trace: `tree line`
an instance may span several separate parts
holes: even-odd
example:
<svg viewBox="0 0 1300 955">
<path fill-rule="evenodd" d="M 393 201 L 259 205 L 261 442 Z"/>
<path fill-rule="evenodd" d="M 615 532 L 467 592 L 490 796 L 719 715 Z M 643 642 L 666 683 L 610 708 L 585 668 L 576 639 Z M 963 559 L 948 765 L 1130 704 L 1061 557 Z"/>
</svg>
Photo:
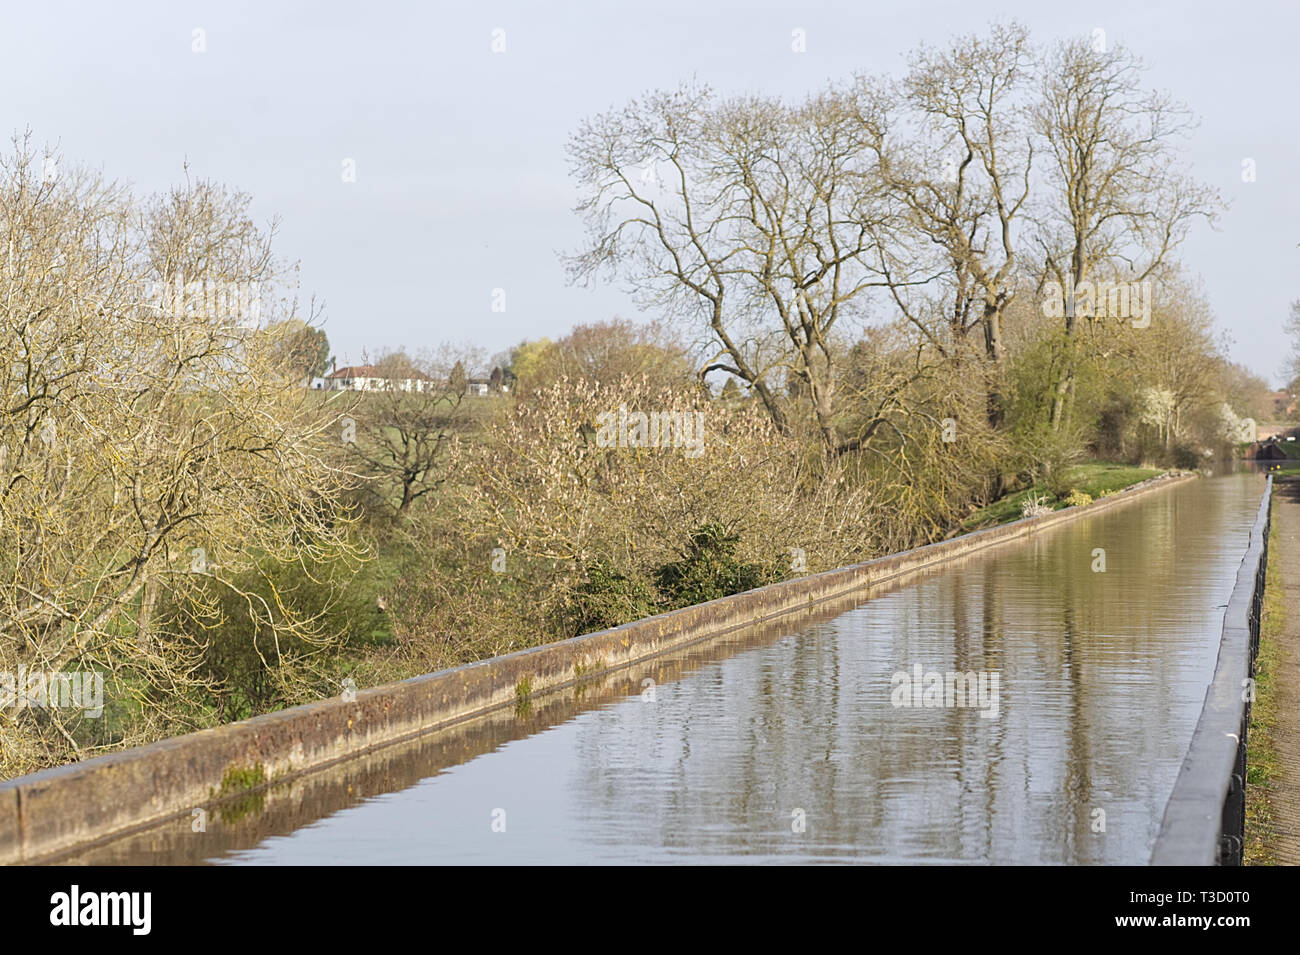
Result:
<svg viewBox="0 0 1300 955">
<path fill-rule="evenodd" d="M 1009 492 L 1043 486 L 1059 505 L 1071 500 L 1071 468 L 1084 458 L 1190 467 L 1239 443 L 1247 420 L 1271 416 L 1266 383 L 1229 361 L 1197 283 L 1174 257 L 1193 224 L 1213 221 L 1223 203 L 1182 169 L 1177 143 L 1192 127 L 1189 111 L 1147 88 L 1134 55 L 1069 39 L 1041 49 L 1014 23 L 913 53 L 903 77 L 850 76 L 794 103 L 760 95 L 721 96 L 694 84 L 650 94 L 578 124 L 568 149 L 588 239 L 566 261 L 574 282 L 610 275 L 630 285 L 651 318 L 579 325 L 560 338 L 525 341 L 490 361 L 473 347 L 401 348 L 376 358 L 385 379 L 427 381 L 428 387 L 353 393 L 307 387 L 332 361 L 316 303 L 298 301 L 293 267 L 274 251 L 276 224 L 252 221 L 249 196 L 191 175 L 165 193 L 143 196 L 16 137 L 0 168 L 0 673 L 103 672 L 103 717 L 52 707 L 0 707 L 0 775 L 12 774 L 581 633 L 781 579 L 857 562 L 968 530 L 979 508 Z M 639 415 L 700 423 L 695 446 L 602 440 L 602 421 L 636 429 Z M 500 368 L 488 398 L 466 395 L 465 378 Z"/>
</svg>

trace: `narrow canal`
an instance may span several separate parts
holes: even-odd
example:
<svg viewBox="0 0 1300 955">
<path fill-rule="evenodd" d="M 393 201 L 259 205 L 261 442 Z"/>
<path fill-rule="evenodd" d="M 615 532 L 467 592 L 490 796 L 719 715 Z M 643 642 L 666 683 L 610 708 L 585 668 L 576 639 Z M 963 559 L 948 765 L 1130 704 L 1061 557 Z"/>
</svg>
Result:
<svg viewBox="0 0 1300 955">
<path fill-rule="evenodd" d="M 214 809 L 201 827 L 184 818 L 79 854 L 79 861 L 309 864 L 771 862 L 1145 864 L 1213 671 L 1223 613 L 1264 485 L 1259 475 L 1237 474 L 1192 482 L 983 554 L 822 616 L 727 639 L 522 711 L 489 717 L 293 781 L 235 806 Z M 941 691 L 923 691 L 949 674 L 972 674 L 967 699 Z M 903 693 L 918 672 L 922 680 L 910 702 Z"/>
</svg>

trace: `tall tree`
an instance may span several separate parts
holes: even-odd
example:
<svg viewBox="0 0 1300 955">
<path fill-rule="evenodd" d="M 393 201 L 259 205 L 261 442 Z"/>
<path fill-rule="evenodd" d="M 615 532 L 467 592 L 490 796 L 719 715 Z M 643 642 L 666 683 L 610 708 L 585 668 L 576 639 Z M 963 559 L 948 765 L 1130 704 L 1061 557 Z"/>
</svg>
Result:
<svg viewBox="0 0 1300 955">
<path fill-rule="evenodd" d="M 467 387 L 468 379 L 465 367 L 463 362 L 458 360 L 455 363 L 448 374 L 447 379 L 449 390 L 453 393 L 464 394 Z"/>
<path fill-rule="evenodd" d="M 914 138 L 887 139 L 881 161 L 888 188 L 903 207 L 903 217 L 942 255 L 948 299 L 946 337 L 930 336 L 941 353 L 958 363 L 966 359 L 968 334 L 978 328 L 981 340 L 974 352 L 985 360 L 988 423 L 996 427 L 1003 423 L 1003 315 L 1016 296 L 1018 281 L 1014 226 L 1029 195 L 1033 149 L 1024 120 L 1024 95 L 1031 76 L 1032 57 L 1027 30 L 1016 24 L 994 26 L 987 36 L 962 36 L 941 50 L 922 48 L 913 56 L 898 97 Z M 897 283 L 890 288 L 901 311 L 915 325 L 928 330 L 928 323 L 907 296 L 908 286 Z"/>
<path fill-rule="evenodd" d="M 43 157 L 23 138 L 0 161 L 0 590 L 0 671 L 101 671 L 111 688 L 134 696 L 151 726 L 192 720 L 204 634 L 160 625 L 152 612 L 160 599 L 197 608 L 210 626 L 221 623 L 214 595 L 232 594 L 246 605 L 274 667 L 272 679 L 287 680 L 288 660 L 275 654 L 291 636 L 317 651 L 334 639 L 312 619 L 268 601 L 246 582 L 261 568 L 310 558 L 323 565 L 353 555 L 341 490 L 350 477 L 329 463 L 329 444 L 338 440 L 339 419 L 297 388 L 276 356 L 275 341 L 252 313 L 253 289 L 273 290 L 286 270 L 271 251 L 272 230 L 259 229 L 248 216 L 250 198 L 212 182 L 188 180 L 160 197 L 142 200 L 93 173 L 70 167 L 53 178 L 42 175 Z M 31 742 L 37 763 L 75 756 L 86 737 L 66 713 L 0 710 L 0 771 L 31 768 Z"/>
<path fill-rule="evenodd" d="M 579 210 L 589 229 L 589 244 L 569 261 L 575 279 L 585 279 L 605 268 L 624 274 L 642 300 L 674 316 L 702 321 L 716 350 L 701 372 L 723 371 L 740 379 L 755 393 L 778 429 L 788 432 L 791 422 L 780 390 L 790 378 L 799 381 L 825 449 L 834 454 L 858 447 L 881 422 L 868 422 L 865 432 L 845 438 L 836 430 L 835 403 L 843 324 L 862 317 L 868 292 L 889 283 L 877 264 L 883 231 L 889 224 L 889 208 L 876 170 L 882 111 L 879 89 L 864 79 L 844 87 L 829 89 L 794 105 L 761 96 L 716 100 L 708 90 L 689 86 L 651 96 L 584 122 L 569 144 L 572 166 L 582 194 Z"/>
<path fill-rule="evenodd" d="M 1158 278 L 1196 219 L 1213 220 L 1223 205 L 1218 193 L 1181 170 L 1175 143 L 1196 125 L 1191 113 L 1165 93 L 1143 89 L 1141 61 L 1120 46 L 1102 50 L 1086 39 L 1060 41 L 1041 63 L 1041 97 L 1033 109 L 1033 124 L 1048 156 L 1036 240 L 1045 268 L 1040 290 L 1050 281 L 1065 294 L 1096 278 L 1134 284 Z M 1052 388 L 1050 424 L 1058 430 L 1066 416 L 1074 387 L 1078 318 L 1073 297 L 1063 303 L 1063 357 Z"/>
<path fill-rule="evenodd" d="M 330 369 L 331 357 L 328 337 L 323 329 L 298 318 L 291 318 L 277 324 L 277 339 L 285 363 L 306 380 L 322 376 Z"/>
</svg>

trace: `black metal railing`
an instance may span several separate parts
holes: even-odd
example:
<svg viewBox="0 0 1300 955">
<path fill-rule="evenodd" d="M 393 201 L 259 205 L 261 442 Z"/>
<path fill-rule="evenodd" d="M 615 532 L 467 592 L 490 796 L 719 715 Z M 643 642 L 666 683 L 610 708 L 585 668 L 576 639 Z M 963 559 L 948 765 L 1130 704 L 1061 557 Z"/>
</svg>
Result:
<svg viewBox="0 0 1300 955">
<path fill-rule="evenodd" d="M 1190 746 L 1167 805 L 1151 859 L 1153 865 L 1241 865 L 1244 841 L 1247 734 L 1254 691 L 1254 676 L 1266 575 L 1273 478 L 1269 475 L 1247 549 L 1226 609 L 1216 667 Z"/>
</svg>

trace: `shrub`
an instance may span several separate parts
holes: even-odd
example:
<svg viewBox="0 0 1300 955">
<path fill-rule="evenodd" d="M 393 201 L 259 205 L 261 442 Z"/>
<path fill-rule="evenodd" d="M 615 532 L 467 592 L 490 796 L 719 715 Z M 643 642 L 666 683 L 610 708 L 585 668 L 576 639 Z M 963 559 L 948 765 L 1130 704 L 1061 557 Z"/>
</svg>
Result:
<svg viewBox="0 0 1300 955">
<path fill-rule="evenodd" d="M 573 591 L 568 609 L 569 629 L 576 635 L 594 632 L 653 615 L 661 610 L 659 598 L 650 584 L 641 578 L 620 573 L 603 560 L 597 560 L 587 567 L 583 580 Z"/>
<path fill-rule="evenodd" d="M 672 608 L 688 606 L 753 589 L 779 578 L 774 568 L 739 560 L 734 553 L 740 541 L 740 534 L 718 521 L 705 523 L 694 531 L 680 558 L 655 570 L 655 582 L 665 602 Z"/>
<path fill-rule="evenodd" d="M 388 623 L 376 605 L 375 563 L 349 567 L 337 562 L 322 564 L 305 559 L 292 563 L 264 558 L 254 566 L 223 581 L 210 574 L 200 576 L 182 601 L 169 596 L 159 606 L 157 641 L 172 632 L 188 634 L 196 647 L 190 676 L 198 683 L 189 698 L 212 710 L 220 723 L 240 719 L 336 694 L 338 685 L 332 662 L 344 666 L 364 649 L 392 641 Z M 290 633 L 276 629 L 285 618 L 296 618 L 306 623 Z"/>
</svg>

